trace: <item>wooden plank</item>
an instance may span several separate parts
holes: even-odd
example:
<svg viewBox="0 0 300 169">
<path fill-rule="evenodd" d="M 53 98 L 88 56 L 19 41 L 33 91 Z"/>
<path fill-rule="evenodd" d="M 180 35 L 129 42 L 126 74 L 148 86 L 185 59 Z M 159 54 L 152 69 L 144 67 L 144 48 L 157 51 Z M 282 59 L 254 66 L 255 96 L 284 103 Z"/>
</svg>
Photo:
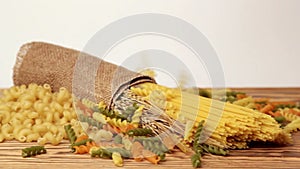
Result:
<svg viewBox="0 0 300 169">
<path fill-rule="evenodd" d="M 8 142 L 0 143 L 0 158 L 1 168 L 19 168 L 23 169 L 28 168 L 41 168 L 45 169 L 56 168 L 116 168 L 113 164 L 111 160 L 108 160 L 96 158 L 92 158 L 88 155 L 76 155 L 71 153 L 68 145 L 69 145 L 68 141 L 64 141 L 58 146 L 45 145 L 49 153 L 31 158 L 21 158 L 21 149 L 37 144 L 35 143 L 20 143 L 16 141 L 10 141 Z M 293 134 L 294 144 L 285 147 L 263 146 L 253 148 L 245 150 L 232 150 L 229 156 L 224 157 L 211 155 L 207 155 L 203 157 L 202 164 L 203 168 L 273 168 L 298 168 L 300 161 L 300 132 Z M 272 100 L 277 101 L 300 101 L 300 88 L 239 88 L 234 90 L 236 90 L 245 92 L 255 97 L 272 97 Z M 135 169 L 140 168 L 149 168 L 153 169 L 160 168 L 192 168 L 189 157 L 181 152 L 177 151 L 172 154 L 168 154 L 165 162 L 162 162 L 158 165 L 153 165 L 146 161 L 140 162 L 136 162 L 132 160 L 125 160 L 124 167 L 122 168 L 131 168 Z"/>
</svg>

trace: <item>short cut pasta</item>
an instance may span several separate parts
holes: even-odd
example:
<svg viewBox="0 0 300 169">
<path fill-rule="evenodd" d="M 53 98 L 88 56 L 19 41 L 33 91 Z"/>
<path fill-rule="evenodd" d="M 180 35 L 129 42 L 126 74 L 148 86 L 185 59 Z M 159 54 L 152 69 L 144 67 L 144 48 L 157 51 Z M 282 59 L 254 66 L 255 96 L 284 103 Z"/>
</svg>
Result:
<svg viewBox="0 0 300 169">
<path fill-rule="evenodd" d="M 73 101 L 71 93 L 65 88 L 60 88 L 58 92 L 53 93 L 50 84 L 39 85 L 35 84 L 30 84 L 27 86 L 23 85 L 19 86 L 14 86 L 3 91 L 3 94 L 0 98 L 0 118 L 1 122 L 0 131 L 0 141 L 10 140 L 15 139 L 21 142 L 29 142 L 38 141 L 38 143 L 42 145 L 49 143 L 55 145 L 59 144 L 62 139 L 66 137 L 63 126 L 70 123 L 76 119 L 76 113 L 73 107 L 72 101 Z M 75 132 L 82 135 L 83 131 L 77 120 Z"/>
</svg>

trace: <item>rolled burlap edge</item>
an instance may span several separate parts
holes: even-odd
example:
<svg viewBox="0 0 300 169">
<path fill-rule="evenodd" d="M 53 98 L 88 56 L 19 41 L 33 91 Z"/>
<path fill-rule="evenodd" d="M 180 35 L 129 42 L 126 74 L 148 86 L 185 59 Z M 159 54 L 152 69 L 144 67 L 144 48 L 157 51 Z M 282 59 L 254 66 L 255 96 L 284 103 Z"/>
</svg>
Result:
<svg viewBox="0 0 300 169">
<path fill-rule="evenodd" d="M 40 85 L 47 83 L 52 87 L 53 91 L 58 91 L 60 87 L 64 87 L 75 94 L 77 96 L 83 98 L 87 98 L 97 102 L 102 101 L 108 104 L 110 104 L 126 89 L 134 85 L 146 82 L 156 83 L 154 79 L 129 70 L 123 67 L 107 62 L 96 57 L 73 49 L 67 48 L 52 44 L 43 42 L 31 42 L 22 45 L 17 55 L 16 62 L 13 69 L 13 81 L 15 85 L 20 85 L 24 84 L 27 85 L 31 83 L 36 83 Z"/>
</svg>

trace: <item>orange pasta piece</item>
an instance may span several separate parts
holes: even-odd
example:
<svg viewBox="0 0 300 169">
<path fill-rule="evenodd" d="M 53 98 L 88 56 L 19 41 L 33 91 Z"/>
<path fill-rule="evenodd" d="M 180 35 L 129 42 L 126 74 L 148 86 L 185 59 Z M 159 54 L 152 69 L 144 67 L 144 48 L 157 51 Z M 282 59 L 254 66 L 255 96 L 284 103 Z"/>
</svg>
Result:
<svg viewBox="0 0 300 169">
<path fill-rule="evenodd" d="M 103 124 L 103 129 L 107 131 L 109 131 L 114 134 L 118 134 L 117 133 L 113 127 L 109 124 L 105 124 L 104 126 Z"/>
<path fill-rule="evenodd" d="M 268 98 L 255 98 L 254 101 L 260 103 L 264 102 L 267 103 L 268 103 L 270 99 Z"/>
<path fill-rule="evenodd" d="M 115 132 L 120 133 L 121 131 L 122 130 L 118 127 L 114 126 L 112 126 L 115 131 Z"/>
<path fill-rule="evenodd" d="M 237 94 L 236 97 L 238 100 L 242 99 L 247 97 L 247 95 L 243 94 Z"/>
<path fill-rule="evenodd" d="M 289 113 L 290 113 L 300 116 L 300 110 L 299 112 L 293 109 L 289 109 Z"/>
<path fill-rule="evenodd" d="M 159 160 L 160 162 L 160 157 L 154 153 L 148 150 L 143 150 L 142 155 L 143 153 L 144 158 L 148 161 L 154 164 L 158 164 Z"/>
<path fill-rule="evenodd" d="M 88 153 L 92 147 L 97 147 L 96 143 L 93 141 L 89 142 L 88 143 L 87 141 L 86 146 L 88 150 Z"/>
<path fill-rule="evenodd" d="M 260 111 L 263 113 L 266 113 L 273 110 L 273 106 L 271 104 L 267 104 L 267 105 L 263 107 Z"/>
<path fill-rule="evenodd" d="M 144 147 L 138 142 L 134 142 L 132 145 L 131 152 L 133 157 L 135 161 L 142 161 L 143 159 L 143 152 L 142 154 Z"/>
<path fill-rule="evenodd" d="M 123 132 L 126 132 L 132 129 L 135 129 L 136 127 L 135 128 L 133 124 L 129 124 L 126 126 L 127 127 L 123 129 Z"/>
<path fill-rule="evenodd" d="M 83 135 L 79 137 L 78 137 L 75 142 L 75 143 L 78 142 L 82 141 L 83 140 L 87 140 L 89 137 L 87 135 Z"/>
<path fill-rule="evenodd" d="M 279 117 L 283 115 L 279 112 L 281 111 L 275 111 L 277 112 L 273 113 L 273 117 Z"/>
<path fill-rule="evenodd" d="M 262 107 L 262 105 L 257 103 L 255 105 L 255 109 L 260 110 Z"/>
<path fill-rule="evenodd" d="M 75 151 L 74 153 L 77 154 L 85 154 L 89 152 L 89 148 L 88 150 L 87 146 L 83 145 L 79 145 L 81 146 L 76 146 L 72 147 L 76 150 Z"/>
</svg>

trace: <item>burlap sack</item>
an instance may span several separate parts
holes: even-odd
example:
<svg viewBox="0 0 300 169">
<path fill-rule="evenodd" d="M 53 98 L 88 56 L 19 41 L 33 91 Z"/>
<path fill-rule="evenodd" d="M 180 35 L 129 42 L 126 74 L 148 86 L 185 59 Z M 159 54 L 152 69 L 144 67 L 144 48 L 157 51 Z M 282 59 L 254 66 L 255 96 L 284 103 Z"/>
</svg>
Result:
<svg viewBox="0 0 300 169">
<path fill-rule="evenodd" d="M 14 84 L 18 85 L 34 83 L 41 84 L 49 83 L 55 92 L 61 87 L 65 87 L 79 97 L 88 98 L 97 102 L 104 101 L 109 104 L 121 94 L 123 90 L 133 85 L 145 82 L 150 82 L 155 83 L 153 78 L 139 74 L 122 67 L 104 61 L 96 57 L 71 49 L 66 48 L 51 44 L 40 42 L 33 42 L 24 45 L 20 48 L 14 68 L 13 76 Z"/>
</svg>

